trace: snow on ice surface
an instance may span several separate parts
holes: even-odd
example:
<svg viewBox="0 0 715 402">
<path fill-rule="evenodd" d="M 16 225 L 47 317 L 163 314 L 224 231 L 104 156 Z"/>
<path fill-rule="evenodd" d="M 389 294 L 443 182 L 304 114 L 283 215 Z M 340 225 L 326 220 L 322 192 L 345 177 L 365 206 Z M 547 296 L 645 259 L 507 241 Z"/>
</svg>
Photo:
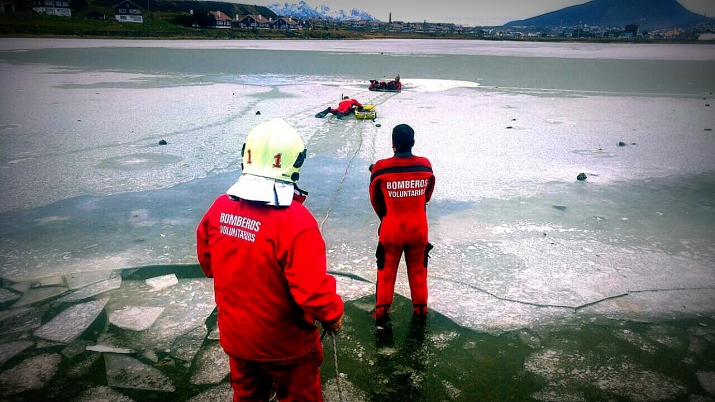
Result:
<svg viewBox="0 0 715 402">
<path fill-rule="evenodd" d="M 87 47 L 91 48 L 120 47 L 130 47 L 135 46 L 161 48 L 168 47 L 180 49 L 251 49 L 332 52 L 347 52 L 387 54 L 415 54 L 419 55 L 440 54 L 458 54 L 479 55 L 584 58 L 641 59 L 662 60 L 715 60 L 715 51 L 711 46 L 672 44 L 621 44 L 617 46 L 595 43 L 545 43 L 501 41 L 497 42 L 470 40 L 410 40 L 409 46 L 405 46 L 405 41 L 392 39 L 323 41 L 318 40 L 304 41 L 270 41 L 258 40 L 222 41 L 206 41 L 178 40 L 169 42 L 162 40 L 101 40 L 83 41 L 63 39 L 33 39 L 18 41 L 11 39 L 1 39 L 0 49 L 15 51 L 25 51 L 33 49 Z"/>
</svg>

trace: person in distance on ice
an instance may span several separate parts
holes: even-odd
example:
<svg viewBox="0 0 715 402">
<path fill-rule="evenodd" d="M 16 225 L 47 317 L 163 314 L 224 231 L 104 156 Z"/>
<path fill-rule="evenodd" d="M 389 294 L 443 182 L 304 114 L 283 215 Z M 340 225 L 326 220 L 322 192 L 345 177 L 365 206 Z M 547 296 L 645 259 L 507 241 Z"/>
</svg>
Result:
<svg viewBox="0 0 715 402">
<path fill-rule="evenodd" d="M 342 101 L 339 104 L 337 108 L 333 108 L 329 107 L 315 115 L 319 118 L 325 117 L 329 113 L 335 114 L 337 118 L 340 119 L 354 110 L 354 108 L 362 108 L 362 104 L 356 100 L 351 98 L 347 96 L 344 96 Z"/>
<path fill-rule="evenodd" d="M 341 330 L 344 309 L 343 300 L 336 292 L 336 279 L 327 273 L 325 243 L 315 218 L 303 204 L 307 193 L 298 188 L 299 173 L 306 157 L 304 142 L 296 130 L 282 119 L 276 118 L 259 124 L 250 131 L 242 150 L 242 173 L 237 182 L 215 200 L 200 222 L 196 231 L 198 260 L 206 276 L 213 278 L 221 345 L 229 357 L 231 386 L 234 392 L 233 401 L 269 401 L 273 384 L 279 401 L 323 401 L 320 372 L 324 352 L 316 320 L 331 334 Z"/>
<path fill-rule="evenodd" d="M 371 175 L 369 189 L 370 202 L 381 222 L 378 231 L 379 239 L 376 252 L 377 268 L 376 303 L 375 318 L 378 322 L 388 320 L 394 296 L 394 289 L 399 262 L 404 252 L 413 306 L 413 316 L 422 319 L 426 319 L 428 294 L 427 281 L 427 269 L 429 253 L 433 246 L 428 242 L 428 226 L 426 206 L 430 200 L 435 186 L 435 179 L 430 162 L 427 158 L 413 155 L 412 150 L 414 143 L 414 131 L 408 124 L 399 124 L 392 129 L 392 141 L 393 157 L 380 160 L 370 166 Z"/>
</svg>

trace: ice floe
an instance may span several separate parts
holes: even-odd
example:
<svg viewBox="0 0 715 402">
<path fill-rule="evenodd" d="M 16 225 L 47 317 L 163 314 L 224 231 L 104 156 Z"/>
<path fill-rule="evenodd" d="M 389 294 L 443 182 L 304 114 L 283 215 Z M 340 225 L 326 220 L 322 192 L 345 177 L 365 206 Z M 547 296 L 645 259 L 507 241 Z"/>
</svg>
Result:
<svg viewBox="0 0 715 402">
<path fill-rule="evenodd" d="M 50 381 L 57 372 L 61 361 L 61 355 L 54 353 L 50 354 L 44 354 L 28 358 L 20 363 L 16 366 L 0 373 L 0 394 L 9 395 L 21 393 L 30 390 L 35 390 L 40 389 L 45 386 L 48 381 Z"/>
<path fill-rule="evenodd" d="M 94 321 L 103 310 L 109 299 L 101 299 L 71 306 L 66 309 L 35 331 L 33 335 L 55 342 L 69 343 L 85 331 Z"/>
<path fill-rule="evenodd" d="M 107 379 L 108 385 L 116 388 L 123 388 L 169 392 L 173 392 L 175 388 L 170 379 L 159 370 L 151 366 L 147 365 L 132 357 L 123 355 L 109 353 L 104 355 Z"/>
<path fill-rule="evenodd" d="M 140 331 L 150 328 L 164 310 L 164 307 L 127 306 L 120 310 L 117 310 L 109 313 L 109 322 L 121 328 L 130 329 L 136 331 Z"/>
</svg>

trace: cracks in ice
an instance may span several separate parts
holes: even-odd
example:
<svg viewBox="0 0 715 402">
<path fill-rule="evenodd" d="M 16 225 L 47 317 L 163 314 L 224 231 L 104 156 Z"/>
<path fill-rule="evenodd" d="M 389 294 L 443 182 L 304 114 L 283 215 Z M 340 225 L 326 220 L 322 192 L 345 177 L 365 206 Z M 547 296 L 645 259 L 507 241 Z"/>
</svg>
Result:
<svg viewBox="0 0 715 402">
<path fill-rule="evenodd" d="M 323 227 L 335 205 L 336 200 L 342 189 L 349 172 L 349 170 L 353 165 L 353 161 L 354 159 L 362 149 L 364 139 L 364 135 L 360 129 L 361 125 L 355 125 L 355 132 L 359 134 L 359 142 L 355 151 L 350 157 L 339 185 L 334 194 L 324 217 L 320 222 L 319 227 L 322 233 Z M 387 98 L 379 102 L 375 101 L 381 97 L 376 98 L 371 102 L 374 104 L 379 104 L 383 103 L 396 94 L 390 93 L 390 95 L 386 94 L 381 98 Z"/>
<path fill-rule="evenodd" d="M 328 218 L 335 205 L 338 196 L 342 190 L 343 186 L 348 175 L 349 170 L 352 165 L 353 160 L 361 150 L 363 141 L 363 137 L 362 132 L 359 132 L 359 142 L 357 148 L 350 158 L 347 164 L 344 172 L 338 187 L 333 195 L 325 215 L 321 221 L 319 227 L 322 234 L 324 224 Z M 356 128 L 355 132 L 356 131 L 361 131 Z"/>
<path fill-rule="evenodd" d="M 632 294 L 683 291 L 715 290 L 715 287 L 695 287 L 675 288 L 655 289 L 633 290 L 618 294 L 606 297 L 590 302 L 576 306 L 542 303 L 529 302 L 500 296 L 487 290 L 465 283 L 437 276 L 430 276 L 433 278 L 462 285 L 478 291 L 496 299 L 502 301 L 516 303 L 529 306 L 543 308 L 554 308 L 567 309 L 573 312 L 577 312 L 582 309 L 596 305 L 606 301 L 622 298 Z"/>
</svg>

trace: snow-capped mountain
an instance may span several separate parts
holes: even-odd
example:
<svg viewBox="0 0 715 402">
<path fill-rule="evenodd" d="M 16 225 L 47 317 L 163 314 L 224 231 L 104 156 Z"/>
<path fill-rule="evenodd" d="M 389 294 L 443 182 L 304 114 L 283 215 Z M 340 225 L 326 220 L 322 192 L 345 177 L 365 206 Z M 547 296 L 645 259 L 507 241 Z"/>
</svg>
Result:
<svg viewBox="0 0 715 402">
<path fill-rule="evenodd" d="M 318 18 L 329 19 L 339 21 L 380 21 L 366 12 L 355 9 L 350 10 L 347 14 L 344 10 L 331 10 L 328 6 L 324 5 L 313 8 L 304 1 L 301 1 L 297 4 L 291 4 L 287 3 L 281 4 L 277 3 L 267 6 L 272 11 L 281 16 L 289 16 L 306 19 L 313 18 Z"/>
</svg>

